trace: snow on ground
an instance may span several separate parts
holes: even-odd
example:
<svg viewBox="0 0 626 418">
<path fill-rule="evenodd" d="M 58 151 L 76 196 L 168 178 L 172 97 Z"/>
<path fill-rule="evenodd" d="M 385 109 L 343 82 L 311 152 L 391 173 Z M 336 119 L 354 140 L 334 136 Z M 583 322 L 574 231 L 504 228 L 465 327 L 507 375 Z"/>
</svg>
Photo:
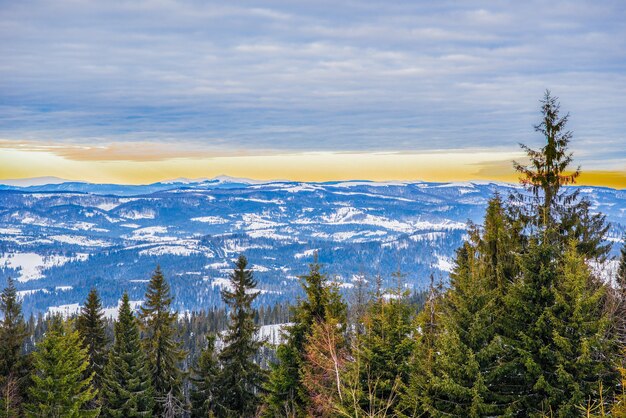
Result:
<svg viewBox="0 0 626 418">
<path fill-rule="evenodd" d="M 105 317 L 110 318 L 114 320 L 116 320 L 118 316 L 119 307 L 121 306 L 121 298 L 118 302 L 118 306 L 113 307 L 109 307 L 103 308 L 103 312 Z M 129 303 L 132 311 L 137 311 L 140 306 L 142 305 L 143 301 L 144 300 L 139 300 L 135 301 L 131 300 Z"/>
<path fill-rule="evenodd" d="M 22 233 L 22 231 L 18 228 L 0 228 L 0 235 L 18 235 Z"/>
<path fill-rule="evenodd" d="M 7 268 L 19 270 L 19 277 L 16 278 L 20 282 L 26 282 L 30 280 L 35 280 L 44 277 L 43 271 L 49 268 L 62 265 L 70 261 L 83 260 L 86 258 L 84 254 L 79 254 L 75 257 L 71 257 L 56 255 L 42 255 L 34 253 L 5 253 L 0 258 L 0 264 Z"/>
<path fill-rule="evenodd" d="M 603 262 L 590 261 L 588 264 L 592 272 L 595 276 L 599 278 L 603 281 L 611 285 L 615 285 L 615 280 L 619 266 L 620 261 L 616 259 L 610 259 Z"/>
<path fill-rule="evenodd" d="M 451 258 L 446 256 L 436 255 L 437 259 L 437 263 L 432 266 L 442 271 L 448 272 L 452 272 L 454 267 L 454 262 Z"/>
<path fill-rule="evenodd" d="M 218 216 L 206 216 L 202 217 L 198 217 L 192 218 L 189 220 L 193 221 L 211 224 L 223 224 L 228 222 L 228 220 Z"/>
<path fill-rule="evenodd" d="M 120 224 L 121 227 L 132 228 L 138 228 L 142 225 L 131 223 L 123 223 L 125 224 Z"/>
<path fill-rule="evenodd" d="M 266 229 L 273 228 L 286 225 L 283 223 L 279 223 L 268 219 L 258 214 L 254 213 L 246 213 L 241 215 L 242 220 L 245 225 L 245 229 L 249 230 L 253 230 Z"/>
<path fill-rule="evenodd" d="M 293 323 L 281 323 L 279 324 L 264 325 L 260 327 L 258 332 L 256 338 L 260 340 L 265 340 L 269 343 L 275 345 L 281 344 L 283 341 L 283 335 L 286 327 L 293 325 Z"/>
<path fill-rule="evenodd" d="M 135 210 L 125 210 L 120 211 L 120 216 L 121 216 L 127 219 L 137 220 L 140 219 L 153 219 L 156 217 L 156 213 L 153 209 Z"/>
<path fill-rule="evenodd" d="M 17 291 L 16 293 L 19 300 L 23 299 L 26 296 L 39 292 L 45 293 L 49 293 L 50 292 L 46 289 L 42 289 L 33 289 Z"/>
<path fill-rule="evenodd" d="M 195 249 L 190 248 L 180 245 L 162 245 L 154 247 L 139 252 L 139 256 L 157 256 L 167 254 L 175 255 L 180 256 L 188 256 L 192 254 L 196 254 L 200 252 Z"/>
<path fill-rule="evenodd" d="M 212 288 L 213 287 L 218 287 L 221 289 L 225 289 L 232 290 L 232 287 L 229 279 L 223 278 L 214 278 L 211 283 Z"/>
<path fill-rule="evenodd" d="M 173 236 L 164 236 L 160 235 L 168 232 L 168 228 L 164 226 L 151 226 L 133 230 L 130 235 L 123 235 L 122 238 L 138 241 L 159 242 L 169 242 L 177 240 L 177 238 Z"/>
<path fill-rule="evenodd" d="M 68 291 L 73 289 L 73 286 L 56 286 L 55 289 L 57 291 Z"/>
<path fill-rule="evenodd" d="M 226 268 L 232 267 L 232 264 L 226 261 L 222 262 L 218 262 L 205 265 L 204 269 L 213 269 L 218 270 Z"/>
<path fill-rule="evenodd" d="M 80 306 L 77 302 L 72 304 L 68 304 L 56 306 L 52 306 L 48 308 L 46 314 L 49 315 L 60 315 L 64 317 L 68 317 L 72 315 L 80 313 Z"/>
<path fill-rule="evenodd" d="M 72 245 L 76 245 L 88 247 L 107 247 L 113 245 L 109 242 L 104 240 L 88 238 L 88 237 L 76 235 L 53 235 L 49 237 L 49 238 L 55 241 L 63 243 Z"/>
<path fill-rule="evenodd" d="M 276 233 L 274 229 L 262 229 L 249 231 L 246 234 L 252 238 L 268 238 L 278 240 L 290 240 L 294 237 L 282 234 Z"/>
<path fill-rule="evenodd" d="M 296 253 L 294 256 L 294 258 L 299 259 L 303 258 L 312 257 L 315 253 L 315 252 L 319 250 L 319 249 L 315 248 L 317 249 L 304 250 L 306 251 L 300 253 Z"/>
</svg>

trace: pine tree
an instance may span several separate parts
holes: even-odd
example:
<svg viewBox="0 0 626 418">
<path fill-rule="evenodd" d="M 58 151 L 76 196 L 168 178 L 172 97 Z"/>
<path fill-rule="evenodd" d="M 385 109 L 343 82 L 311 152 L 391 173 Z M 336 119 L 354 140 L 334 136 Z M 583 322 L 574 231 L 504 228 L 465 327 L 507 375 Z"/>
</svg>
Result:
<svg viewBox="0 0 626 418">
<path fill-rule="evenodd" d="M 89 366 L 87 349 L 82 347 L 82 341 L 77 331 L 71 330 L 68 324 L 63 326 L 55 325 L 49 330 L 44 338 L 37 346 L 37 350 L 33 353 L 33 374 L 31 375 L 32 385 L 29 389 L 29 402 L 25 408 L 27 416 L 33 418 L 97 417 L 100 412 L 100 407 L 90 407 L 97 393 L 91 383 L 93 376 L 84 377 L 85 372 Z"/>
<path fill-rule="evenodd" d="M 131 310 L 128 295 L 124 293 L 114 328 L 115 339 L 113 346 L 108 355 L 108 361 L 104 370 L 102 397 L 104 401 L 102 416 L 114 418 L 128 418 L 151 417 L 154 405 L 153 393 L 150 372 L 141 344 L 137 322 Z"/>
<path fill-rule="evenodd" d="M 259 327 L 254 322 L 255 312 L 251 305 L 259 294 L 254 290 L 257 284 L 251 271 L 247 269 L 247 259 L 241 254 L 236 263 L 236 267 L 230 277 L 230 289 L 222 289 L 222 297 L 230 311 L 228 327 L 224 336 L 224 347 L 218 356 L 221 367 L 217 380 L 218 394 L 216 402 L 216 415 L 228 417 L 254 416 L 260 404 L 260 393 L 265 376 L 259 365 L 254 362 L 254 358 L 263 343 L 256 338 Z"/>
<path fill-rule="evenodd" d="M 207 337 L 206 347 L 202 351 L 199 357 L 197 366 L 195 367 L 191 378 L 192 388 L 190 396 L 192 408 L 191 414 L 192 418 L 205 418 L 214 416 L 215 412 L 215 399 L 218 392 L 218 385 L 217 378 L 219 371 L 219 366 L 215 350 L 215 344 L 216 338 L 214 334 Z"/>
<path fill-rule="evenodd" d="M 27 362 L 22 352 L 25 340 L 28 335 L 21 309 L 21 305 L 17 297 L 17 290 L 12 279 L 8 278 L 7 285 L 0 296 L 0 310 L 3 316 L 0 328 L 0 417 L 8 417 L 17 414 L 22 397 L 24 386 L 25 377 L 27 373 Z"/>
<path fill-rule="evenodd" d="M 329 315 L 338 318 L 343 316 L 346 308 L 336 288 L 329 286 L 327 277 L 320 272 L 321 266 L 317 261 L 317 253 L 308 274 L 301 277 L 305 298 L 299 299 L 297 304 L 292 310 L 292 325 L 286 328 L 285 342 L 277 348 L 277 363 L 271 366 L 271 371 L 268 386 L 268 395 L 266 399 L 266 416 L 305 416 L 309 401 L 308 393 L 302 382 L 302 368 L 305 358 L 305 345 L 312 332 L 312 327 L 315 322 L 324 322 Z"/>
<path fill-rule="evenodd" d="M 76 328 L 80 335 L 87 350 L 89 361 L 89 366 L 86 371 L 87 375 L 94 374 L 93 384 L 96 388 L 100 389 L 103 376 L 103 372 L 107 357 L 106 350 L 107 343 L 106 328 L 101 302 L 96 289 L 92 289 L 89 293 L 85 305 L 81 308 L 81 312 L 76 321 Z"/>
<path fill-rule="evenodd" d="M 170 288 L 161 271 L 157 265 L 148 285 L 144 303 L 140 309 L 140 319 L 144 338 L 143 343 L 150 369 L 152 385 L 157 401 L 154 409 L 155 415 L 162 415 L 165 400 L 171 391 L 176 398 L 182 399 L 182 373 L 178 364 L 185 358 L 185 352 L 181 349 L 182 344 L 176 340 L 177 313 L 171 313 L 170 306 L 173 299 L 170 295 Z"/>
</svg>

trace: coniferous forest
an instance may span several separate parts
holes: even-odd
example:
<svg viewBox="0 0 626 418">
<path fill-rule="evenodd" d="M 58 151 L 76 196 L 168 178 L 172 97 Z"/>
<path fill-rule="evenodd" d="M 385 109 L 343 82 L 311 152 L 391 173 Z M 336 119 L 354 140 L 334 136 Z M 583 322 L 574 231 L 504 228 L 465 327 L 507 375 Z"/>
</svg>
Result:
<svg viewBox="0 0 626 418">
<path fill-rule="evenodd" d="M 398 272 L 395 287 L 383 289 L 381 277 L 361 281 L 349 297 L 324 274 L 324 266 L 314 260 L 307 274 L 301 278 L 302 296 L 290 304 L 254 308 L 256 281 L 244 254 L 238 258 L 222 295 L 226 310 L 207 306 L 205 311 L 181 315 L 171 309 L 173 300 L 167 279 L 157 265 L 147 285 L 143 305 L 135 310 L 124 293 L 116 319 L 105 318 L 97 290 L 93 288 L 77 317 L 48 316 L 25 320 L 14 283 L 10 280 L 0 297 L 0 417 L 496 417 L 626 417 L 626 246 L 622 248 L 619 269 L 614 273 L 602 270 L 611 249 L 604 238 L 608 227 L 602 214 L 597 212 L 571 188 L 580 174 L 569 148 L 572 133 L 567 129 L 568 115 L 560 110 L 558 100 L 547 92 L 541 103 L 541 118 L 535 129 L 545 139 L 540 149 L 522 146 L 527 158 L 514 164 L 523 186 L 517 194 L 492 196 L 482 223 L 470 226 L 464 244 L 458 249 L 449 282 L 432 279 L 428 292 L 409 294 Z M 259 338 L 259 327 L 270 324 L 283 324 L 280 339 Z"/>
</svg>

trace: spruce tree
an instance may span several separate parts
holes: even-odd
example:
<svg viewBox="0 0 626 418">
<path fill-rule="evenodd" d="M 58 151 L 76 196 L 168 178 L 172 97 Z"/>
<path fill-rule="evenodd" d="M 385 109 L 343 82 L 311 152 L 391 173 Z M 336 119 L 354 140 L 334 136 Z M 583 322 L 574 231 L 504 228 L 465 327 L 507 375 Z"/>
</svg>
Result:
<svg viewBox="0 0 626 418">
<path fill-rule="evenodd" d="M 192 409 L 191 414 L 192 418 L 203 418 L 210 417 L 215 415 L 215 408 L 216 396 L 218 393 L 218 385 L 217 378 L 219 371 L 219 365 L 215 350 L 215 346 L 216 338 L 214 334 L 207 337 L 206 346 L 201 352 L 196 366 L 193 371 L 191 378 L 192 387 L 190 396 Z"/>
<path fill-rule="evenodd" d="M 222 298 L 229 308 L 229 323 L 223 339 L 224 347 L 218 356 L 221 368 L 217 379 L 218 395 L 216 401 L 216 416 L 233 417 L 254 416 L 260 404 L 260 394 L 265 377 L 264 372 L 254 360 L 263 342 L 255 338 L 259 328 L 255 323 L 254 319 L 255 313 L 251 305 L 259 294 L 255 290 L 257 283 L 253 277 L 252 271 L 247 269 L 247 259 L 241 254 L 236 263 L 236 267 L 230 277 L 230 289 L 222 289 Z"/>
<path fill-rule="evenodd" d="M 588 200 L 579 198 L 578 191 L 567 190 L 565 186 L 574 184 L 580 173 L 580 166 L 572 170 L 573 155 L 568 149 L 569 142 L 574 134 L 566 128 L 569 118 L 569 113 L 561 117 L 559 100 L 547 90 L 541 103 L 542 120 L 534 129 L 545 137 L 546 143 L 541 149 L 535 150 L 525 145 L 521 145 L 530 161 L 529 166 L 514 162 L 515 169 L 521 174 L 521 182 L 532 195 L 531 205 L 516 205 L 521 210 L 519 214 L 526 219 L 529 227 L 552 243 L 559 243 L 563 252 L 572 238 L 576 241 L 579 251 L 588 258 L 604 258 L 611 248 L 603 241 L 609 226 L 605 224 L 605 216 L 599 213 L 593 214 L 590 210 L 591 205 Z M 516 194 L 517 201 L 525 202 L 527 198 L 522 194 Z"/>
<path fill-rule="evenodd" d="M 503 414 L 507 403 L 512 400 L 507 396 L 508 386 L 498 378 L 503 374 L 502 370 L 494 367 L 495 363 L 506 357 L 500 335 L 503 328 L 501 320 L 505 314 L 503 310 L 503 298 L 508 286 L 515 279 L 516 261 L 512 255 L 519 249 L 516 241 L 517 231 L 511 220 L 507 217 L 501 198 L 497 196 L 490 200 L 482 229 L 472 225 L 469 232 L 470 238 L 457 252 L 456 265 L 450 277 L 450 287 L 441 303 L 441 332 L 433 350 L 438 354 L 433 357 L 429 380 L 423 385 L 425 390 L 419 404 L 408 410 L 417 410 L 434 415 L 441 414 L 466 414 L 473 416 Z"/>
<path fill-rule="evenodd" d="M 98 417 L 101 408 L 91 406 L 98 391 L 92 387 L 93 374 L 85 378 L 85 372 L 89 366 L 87 349 L 82 347 L 82 341 L 77 331 L 71 330 L 70 325 L 54 325 L 46 334 L 43 340 L 37 344 L 37 348 L 33 355 L 33 372 L 31 376 L 32 385 L 29 389 L 29 402 L 25 408 L 27 417 L 35 418 Z"/>
<path fill-rule="evenodd" d="M 13 280 L 8 277 L 7 286 L 0 295 L 0 311 L 3 315 L 0 327 L 0 417 L 16 415 L 22 398 L 27 370 L 27 361 L 22 352 L 25 341 L 28 335 L 25 322 L 21 310 L 21 305 L 17 297 L 17 291 Z"/>
<path fill-rule="evenodd" d="M 305 297 L 298 300 L 297 304 L 292 310 L 292 325 L 286 328 L 285 342 L 277 348 L 277 356 L 278 362 L 272 365 L 269 381 L 267 386 L 268 394 L 266 401 L 266 416 L 305 416 L 309 400 L 307 391 L 302 382 L 302 369 L 305 353 L 305 345 L 312 332 L 312 327 L 315 322 L 324 322 L 329 315 L 337 318 L 341 317 L 346 308 L 336 288 L 329 286 L 327 278 L 320 270 L 321 266 L 318 262 L 316 253 L 314 261 L 309 267 L 309 274 L 300 277 Z"/>
<path fill-rule="evenodd" d="M 591 275 L 584 263 L 591 258 L 603 258 L 608 248 L 602 241 L 606 228 L 603 215 L 589 215 L 589 204 L 562 187 L 575 182 L 580 171 L 567 172 L 572 156 L 566 149 L 572 133 L 565 131 L 567 116 L 560 118 L 558 101 L 547 93 L 542 106 L 543 120 L 537 129 L 545 135 L 547 144 L 539 152 L 526 148 L 531 161 L 531 167 L 516 166 L 524 176 L 523 180 L 534 197 L 526 212 L 529 216 L 520 218 L 528 223 L 526 243 L 519 259 L 520 275 L 511 286 L 504 299 L 505 311 L 503 333 L 503 341 L 511 354 L 504 362 L 507 368 L 504 381 L 516 398 L 509 412 L 519 416 L 537 415 L 550 413 L 559 416 L 571 416 L 574 404 L 582 399 L 597 399 L 599 382 L 607 383 L 605 397 L 611 397 L 615 381 L 614 363 L 616 352 L 605 324 L 606 318 L 603 312 L 605 285 Z M 582 298 L 588 298 L 591 305 L 578 304 Z M 565 299 L 576 311 L 565 306 Z M 572 271 L 567 269 L 572 263 L 576 266 Z"/>
<path fill-rule="evenodd" d="M 182 399 L 182 373 L 179 366 L 185 356 L 181 343 L 176 339 L 177 313 L 171 312 L 171 303 L 173 299 L 170 294 L 170 288 L 162 273 L 161 269 L 157 266 L 149 282 L 145 296 L 145 300 L 140 309 L 140 317 L 143 334 L 143 344 L 150 367 L 151 383 L 157 400 L 154 410 L 156 416 L 163 414 L 164 402 L 171 391 L 175 397 Z"/>
<path fill-rule="evenodd" d="M 86 371 L 87 375 L 94 374 L 93 384 L 98 390 L 101 386 L 103 371 L 107 358 L 106 350 L 107 346 L 106 326 L 105 324 L 101 301 L 95 288 L 89 292 L 85 305 L 81 308 L 81 312 L 76 321 L 76 328 L 80 335 L 87 350 L 89 361 L 89 366 Z"/>
<path fill-rule="evenodd" d="M 104 375 L 101 398 L 104 400 L 103 405 L 102 416 L 113 418 L 128 418 L 151 417 L 154 404 L 154 396 L 151 384 L 150 371 L 141 344 L 138 325 L 130 307 L 128 294 L 124 293 L 118 314 L 118 318 L 114 326 L 115 341 L 108 355 L 108 361 L 104 370 Z"/>
</svg>

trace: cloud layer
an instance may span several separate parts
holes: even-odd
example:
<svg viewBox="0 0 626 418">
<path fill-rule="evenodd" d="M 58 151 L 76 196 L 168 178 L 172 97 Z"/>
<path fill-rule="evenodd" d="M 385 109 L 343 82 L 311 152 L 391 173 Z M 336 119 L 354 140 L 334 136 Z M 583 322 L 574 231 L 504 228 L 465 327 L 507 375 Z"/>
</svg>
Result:
<svg viewBox="0 0 626 418">
<path fill-rule="evenodd" d="M 0 137 L 11 142 L 64 144 L 65 158 L 86 158 L 80 147 L 104 144 L 115 154 L 93 153 L 101 159 L 131 159 L 139 150 L 130 144 L 145 143 L 167 144 L 175 157 L 177 147 L 206 154 L 225 155 L 261 152 L 424 151 L 436 149 L 482 149 L 515 150 L 518 142 L 537 144 L 540 140 L 531 129 L 538 116 L 538 100 L 547 87 L 560 97 L 565 110 L 570 110 L 575 152 L 584 164 L 597 168 L 626 170 L 626 11 L 621 1 L 435 2 L 375 1 L 310 1 L 218 2 L 158 0 L 116 1 L 56 0 L 0 1 Z"/>
</svg>

